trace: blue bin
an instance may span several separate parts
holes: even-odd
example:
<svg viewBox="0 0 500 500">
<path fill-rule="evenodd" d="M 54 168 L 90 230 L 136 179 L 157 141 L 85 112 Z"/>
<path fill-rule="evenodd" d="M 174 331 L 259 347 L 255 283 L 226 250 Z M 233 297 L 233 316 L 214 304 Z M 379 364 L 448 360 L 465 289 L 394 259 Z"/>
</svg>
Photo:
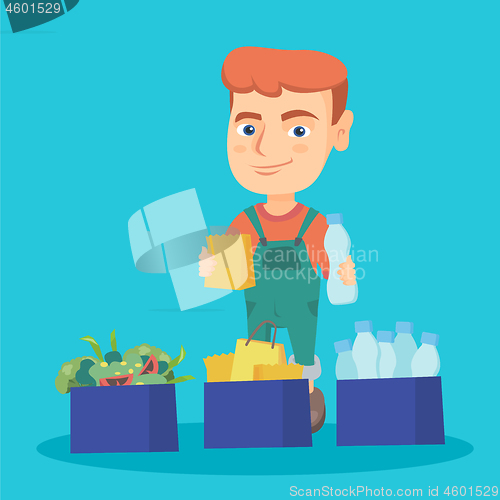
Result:
<svg viewBox="0 0 500 500">
<path fill-rule="evenodd" d="M 166 385 L 158 385 L 95 387 L 82 387 L 72 388 L 70 393 L 71 403 L 71 453 L 106 453 L 129 452 L 158 452 L 179 451 L 175 388 L 175 383 Z"/>
<path fill-rule="evenodd" d="M 445 444 L 441 377 L 417 377 L 413 378 L 345 380 L 337 380 L 337 446 L 389 445 Z"/>
<path fill-rule="evenodd" d="M 204 394 L 204 448 L 249 448 L 272 447 L 312 447 L 311 423 L 308 380 L 291 380 L 216 382 L 205 383 Z"/>
</svg>

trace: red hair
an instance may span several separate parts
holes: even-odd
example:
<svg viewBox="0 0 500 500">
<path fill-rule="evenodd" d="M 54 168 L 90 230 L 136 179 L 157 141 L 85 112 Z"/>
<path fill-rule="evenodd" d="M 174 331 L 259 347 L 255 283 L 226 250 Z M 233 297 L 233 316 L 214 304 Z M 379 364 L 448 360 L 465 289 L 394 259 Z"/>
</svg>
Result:
<svg viewBox="0 0 500 500">
<path fill-rule="evenodd" d="M 233 93 L 247 93 L 255 91 L 262 95 L 269 97 L 277 97 L 281 95 L 283 88 L 289 91 L 302 93 L 317 92 L 331 89 L 333 100 L 332 124 L 336 124 L 345 110 L 348 86 L 347 77 L 347 69 L 341 61 L 328 54 L 320 52 L 307 50 L 285 50 L 254 47 L 241 47 L 234 50 L 227 55 L 222 68 L 222 80 L 224 85 L 230 92 L 230 105 L 232 109 Z"/>
</svg>

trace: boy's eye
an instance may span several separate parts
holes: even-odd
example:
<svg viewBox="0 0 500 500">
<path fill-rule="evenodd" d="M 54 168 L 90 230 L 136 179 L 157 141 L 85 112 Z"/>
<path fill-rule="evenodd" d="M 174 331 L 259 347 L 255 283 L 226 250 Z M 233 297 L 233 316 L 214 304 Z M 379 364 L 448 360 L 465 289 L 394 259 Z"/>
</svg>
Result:
<svg viewBox="0 0 500 500">
<path fill-rule="evenodd" d="M 298 137 L 300 138 L 307 137 L 310 133 L 311 132 L 309 128 L 304 126 L 295 126 L 288 131 L 288 135 L 291 137 Z"/>
<path fill-rule="evenodd" d="M 237 131 L 239 135 L 246 136 L 252 136 L 255 132 L 255 127 L 251 125 L 247 124 L 242 124 L 237 127 Z"/>
</svg>

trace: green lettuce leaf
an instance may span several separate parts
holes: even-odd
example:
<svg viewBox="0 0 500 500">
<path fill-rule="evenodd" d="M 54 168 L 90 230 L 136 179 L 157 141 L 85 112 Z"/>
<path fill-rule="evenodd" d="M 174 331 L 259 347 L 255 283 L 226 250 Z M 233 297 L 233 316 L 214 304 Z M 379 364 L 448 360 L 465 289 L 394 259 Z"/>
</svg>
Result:
<svg viewBox="0 0 500 500">
<path fill-rule="evenodd" d="M 183 382 L 189 380 L 193 380 L 196 378 L 190 375 L 185 375 L 187 376 L 182 376 L 178 377 L 166 382 L 168 384 L 173 384 Z"/>
<path fill-rule="evenodd" d="M 115 331 L 114 329 L 111 333 L 111 347 L 112 351 L 117 351 L 117 345 L 115 333 Z"/>
<path fill-rule="evenodd" d="M 86 341 L 90 343 L 96 355 L 101 362 L 105 362 L 99 345 L 92 336 L 86 336 L 80 339 Z"/>
<path fill-rule="evenodd" d="M 180 354 L 169 363 L 169 369 L 172 369 L 180 364 L 185 357 L 186 356 L 186 352 L 183 347 L 182 345 L 181 347 Z"/>
</svg>

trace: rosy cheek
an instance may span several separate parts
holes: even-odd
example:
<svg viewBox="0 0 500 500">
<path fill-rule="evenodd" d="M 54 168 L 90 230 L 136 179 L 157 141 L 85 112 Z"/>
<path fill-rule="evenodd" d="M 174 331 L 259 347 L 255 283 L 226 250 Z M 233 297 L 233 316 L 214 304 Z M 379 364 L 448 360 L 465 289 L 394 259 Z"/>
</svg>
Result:
<svg viewBox="0 0 500 500">
<path fill-rule="evenodd" d="M 292 150 L 297 153 L 304 153 L 308 151 L 308 146 L 304 144 L 297 144 L 292 147 Z"/>
<path fill-rule="evenodd" d="M 235 147 L 234 145 L 233 151 L 237 153 L 243 153 L 247 150 L 246 146 L 242 145 L 236 145 Z"/>
</svg>

